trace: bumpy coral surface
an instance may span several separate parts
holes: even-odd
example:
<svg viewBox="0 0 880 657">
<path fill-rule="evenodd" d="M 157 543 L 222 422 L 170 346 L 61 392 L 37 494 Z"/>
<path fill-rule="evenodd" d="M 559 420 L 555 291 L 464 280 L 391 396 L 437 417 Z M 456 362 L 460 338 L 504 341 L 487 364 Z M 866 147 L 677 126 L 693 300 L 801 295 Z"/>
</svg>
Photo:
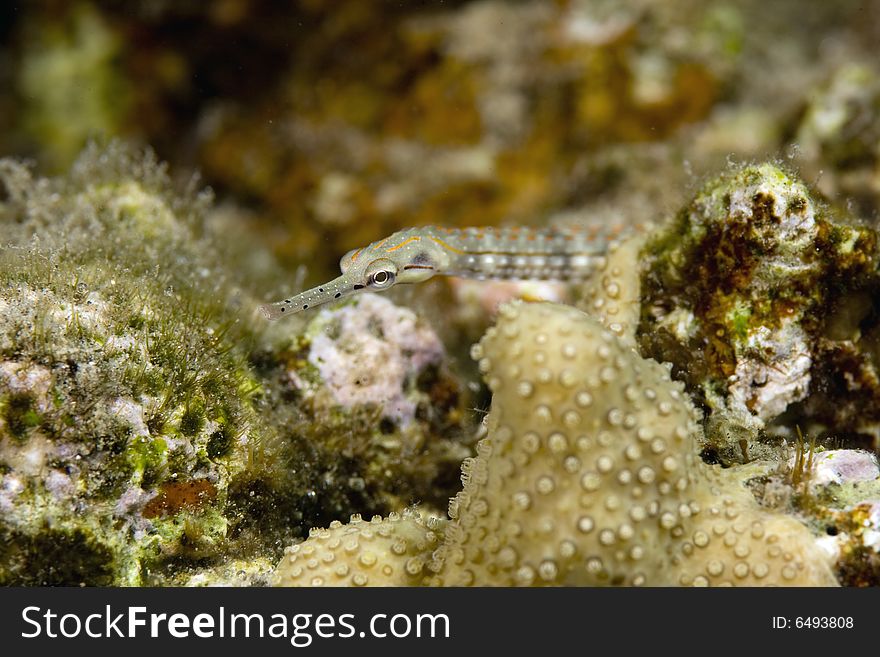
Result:
<svg viewBox="0 0 880 657">
<path fill-rule="evenodd" d="M 737 479 L 701 462 L 698 456 L 699 417 L 678 383 L 672 382 L 667 368 L 641 357 L 593 319 L 574 309 L 550 304 L 510 305 L 474 352 L 495 396 L 487 422 L 488 436 L 478 445 L 477 456 L 463 464 L 463 489 L 450 504 L 450 520 L 443 544 L 434 554 L 432 583 L 452 585 L 704 585 L 741 584 L 834 585 L 836 581 L 826 559 L 805 527 L 795 519 L 763 511 Z M 299 548 L 315 551 L 313 538 Z"/>
<path fill-rule="evenodd" d="M 418 512 L 407 508 L 402 514 L 393 513 L 384 519 L 376 515 L 369 523 L 355 515 L 346 526 L 337 521 L 330 524 L 329 529 L 313 529 L 306 543 L 290 546 L 276 569 L 272 583 L 277 586 L 401 586 L 423 584 L 427 579 L 431 554 L 438 545 L 444 523 L 433 517 L 425 521 Z"/>
<path fill-rule="evenodd" d="M 639 320 L 641 292 L 640 269 L 634 264 L 638 262 L 646 239 L 644 235 L 632 235 L 618 242 L 612 242 L 596 273 L 585 284 L 584 295 L 578 305 L 585 312 L 595 317 L 609 330 L 627 345 L 634 346 L 635 335 Z"/>
</svg>

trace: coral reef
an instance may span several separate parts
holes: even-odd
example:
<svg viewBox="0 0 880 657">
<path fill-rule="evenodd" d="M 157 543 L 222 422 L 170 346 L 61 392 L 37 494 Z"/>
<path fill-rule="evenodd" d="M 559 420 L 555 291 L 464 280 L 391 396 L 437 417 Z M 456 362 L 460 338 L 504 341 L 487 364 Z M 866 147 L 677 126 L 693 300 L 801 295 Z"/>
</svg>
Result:
<svg viewBox="0 0 880 657">
<path fill-rule="evenodd" d="M 772 164 L 747 167 L 708 183 L 668 226 L 657 233 L 646 247 L 647 260 L 643 268 L 641 316 L 638 329 L 640 349 L 647 355 L 675 364 L 675 376 L 685 379 L 711 411 L 707 433 L 712 448 L 725 460 L 739 460 L 761 455 L 757 437 L 766 424 L 817 390 L 828 388 L 812 380 L 826 361 L 819 354 L 829 348 L 820 343 L 842 299 L 853 298 L 876 285 L 878 260 L 876 232 L 866 226 L 835 220 L 813 200 L 805 186 Z"/>
<path fill-rule="evenodd" d="M 763 511 L 736 475 L 702 463 L 698 456 L 699 416 L 666 367 L 645 359 L 594 320 L 574 309 L 553 304 L 513 304 L 503 307 L 499 321 L 473 351 L 495 397 L 487 421 L 488 436 L 479 443 L 476 457 L 465 461 L 462 470 L 463 489 L 449 505 L 450 520 L 443 543 L 434 553 L 431 583 L 451 585 L 600 585 L 837 584 L 825 557 L 806 528 L 793 517 Z M 303 581 L 302 563 L 280 563 L 277 582 Z M 296 550 L 319 556 L 320 542 L 312 537 Z"/>
<path fill-rule="evenodd" d="M 228 232 L 214 233 L 210 195 L 176 189 L 155 157 L 115 143 L 87 148 L 67 176 L 42 180 L 16 160 L 0 160 L 0 215 L 5 241 L 0 263 L 0 584 L 127 585 L 226 581 L 241 583 L 227 564 L 249 560 L 246 581 L 261 582 L 268 563 L 277 561 L 282 546 L 341 513 L 384 513 L 412 503 L 443 504 L 452 492 L 460 461 L 468 452 L 459 384 L 441 363 L 442 348 L 435 335 L 410 312 L 378 298 L 320 316 L 306 335 L 283 329 L 268 333 L 243 288 L 250 284 L 249 237 L 228 242 Z M 359 364 L 364 377 L 400 366 L 378 392 L 359 397 L 356 383 L 341 381 Z M 382 362 L 359 362 L 359 349 L 384 347 Z M 254 280 L 281 272 L 266 263 L 255 266 Z M 370 344 L 357 341 L 360 329 L 367 327 Z"/>
<path fill-rule="evenodd" d="M 766 582 L 782 573 L 766 545 L 746 531 L 726 554 L 709 521 L 711 511 L 760 517 L 765 533 L 793 535 L 792 562 L 817 563 L 799 522 L 804 520 L 844 584 L 877 584 L 877 484 L 872 461 L 880 449 L 880 312 L 876 218 L 880 209 L 880 78 L 876 61 L 880 3 L 858 0 L 700 1 L 498 0 L 380 4 L 349 0 L 118 3 L 82 0 L 0 7 L 0 151 L 31 159 L 49 173 L 66 171 L 87 139 L 124 135 L 151 146 L 179 173 L 199 168 L 220 199 L 212 205 L 192 181 L 173 182 L 156 160 L 119 147 L 90 148 L 64 176 L 44 181 L 19 162 L 0 160 L 0 583 L 263 585 L 285 546 L 354 513 L 387 519 L 315 532 L 286 562 L 303 570 L 291 583 L 375 583 L 526 582 L 648 583 L 751 581 L 767 559 Z M 439 280 L 266 326 L 252 311 L 256 303 L 292 294 L 334 272 L 340 254 L 408 226 L 631 226 L 673 217 L 650 235 L 620 241 L 583 289 L 529 282 L 497 284 Z M 637 464 L 657 473 L 650 486 L 609 445 L 557 455 L 561 439 L 591 438 L 627 427 L 606 427 L 609 407 L 570 408 L 554 394 L 545 362 L 499 363 L 508 332 L 538 311 L 523 306 L 483 342 L 496 405 L 447 530 L 415 515 L 431 516 L 459 491 L 460 462 L 474 453 L 474 430 L 491 395 L 466 351 L 487 330 L 499 303 L 516 296 L 574 304 L 614 336 L 607 348 L 668 393 L 673 415 L 689 434 L 655 459 L 644 444 Z M 567 459 L 615 458 L 589 511 L 597 529 L 563 546 L 543 542 L 537 508 L 559 528 L 571 526 Z M 617 519 L 606 504 L 609 489 L 633 508 L 662 482 L 674 486 L 656 503 L 671 514 L 717 487 L 720 496 L 666 530 L 658 517 Z M 543 441 L 533 456 L 515 442 L 544 412 L 506 424 L 544 397 L 555 429 L 534 428 Z M 496 497 L 515 484 L 530 494 L 531 509 L 500 511 Z M 518 363 L 533 395 L 510 403 L 507 367 Z M 583 364 L 603 333 L 593 321 L 572 362 Z M 623 554 L 637 545 L 661 551 L 638 572 Z M 661 467 L 672 454 L 689 473 L 684 491 Z M 653 418 L 645 399 L 635 416 L 675 436 L 669 417 Z M 582 434 L 564 424 L 567 409 L 602 427 Z M 508 458 L 534 481 L 494 479 Z M 667 363 L 686 393 L 631 350 Z M 604 383 L 591 363 L 576 372 L 579 387 Z M 547 326 L 586 320 L 554 308 Z M 724 568 L 717 578 L 701 558 L 708 549 Z M 706 550 L 697 547 L 697 531 L 710 535 Z M 405 564 L 416 556 L 421 569 L 411 576 Z M 698 175 L 728 171 L 705 185 Z"/>
<path fill-rule="evenodd" d="M 3 583 L 66 584 L 134 584 L 149 580 L 149 568 L 218 552 L 230 521 L 222 511 L 229 482 L 242 471 L 260 423 L 252 404 L 259 387 L 248 367 L 244 352 L 232 346 L 248 336 L 234 318 L 232 288 L 213 264 L 209 243 L 196 237 L 208 197 L 172 194 L 164 169 L 151 159 L 116 146 L 104 151 L 94 148 L 85 153 L 66 179 L 36 180 L 27 168 L 9 159 L 0 163 L 6 196 L 0 210 L 8 246 L 3 251 L 0 336 L 0 485 L 4 513 L 0 519 L 0 579 Z M 64 550 L 65 559 L 58 559 L 54 549 Z"/>
<path fill-rule="evenodd" d="M 762 506 L 780 513 L 796 514 L 804 520 L 817 536 L 816 543 L 827 555 L 841 584 L 847 586 L 875 586 L 880 584 L 878 577 L 880 562 L 880 515 L 877 510 L 880 499 L 880 469 L 875 455 L 862 450 L 844 449 L 818 451 L 801 443 L 788 463 L 765 462 L 755 469 L 762 471 L 746 479 L 746 483 Z"/>
</svg>

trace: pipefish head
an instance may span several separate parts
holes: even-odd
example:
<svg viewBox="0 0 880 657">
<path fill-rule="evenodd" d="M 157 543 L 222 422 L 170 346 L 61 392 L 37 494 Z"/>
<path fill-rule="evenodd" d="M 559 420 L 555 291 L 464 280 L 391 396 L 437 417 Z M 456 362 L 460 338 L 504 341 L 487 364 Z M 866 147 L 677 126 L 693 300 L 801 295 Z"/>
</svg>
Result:
<svg viewBox="0 0 880 657">
<path fill-rule="evenodd" d="M 399 283 L 416 283 L 426 280 L 439 272 L 443 254 L 436 252 L 436 247 L 420 248 L 421 237 L 412 230 L 398 232 L 386 239 L 375 242 L 364 248 L 352 250 L 344 255 L 340 261 L 341 276 L 329 282 L 278 302 L 262 306 L 261 310 L 268 319 L 274 320 L 286 315 L 293 314 L 345 297 L 363 290 L 384 291 Z"/>
</svg>

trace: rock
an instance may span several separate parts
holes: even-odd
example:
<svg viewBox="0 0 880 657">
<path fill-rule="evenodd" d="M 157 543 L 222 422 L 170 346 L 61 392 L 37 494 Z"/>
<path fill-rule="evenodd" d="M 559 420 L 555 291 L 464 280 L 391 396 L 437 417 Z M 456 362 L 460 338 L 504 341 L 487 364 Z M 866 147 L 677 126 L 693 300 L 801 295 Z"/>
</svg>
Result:
<svg viewBox="0 0 880 657">
<path fill-rule="evenodd" d="M 670 225 L 660 230 L 646 246 L 642 278 L 642 302 L 638 336 L 641 352 L 674 365 L 674 376 L 682 378 L 711 412 L 707 418 L 709 446 L 726 462 L 764 456 L 757 438 L 766 425 L 794 405 L 827 386 L 814 385 L 815 371 L 828 359 L 820 358 L 822 336 L 841 300 L 875 285 L 877 262 L 877 237 L 873 229 L 836 220 L 814 201 L 804 185 L 772 164 L 746 167 L 706 184 Z"/>
</svg>

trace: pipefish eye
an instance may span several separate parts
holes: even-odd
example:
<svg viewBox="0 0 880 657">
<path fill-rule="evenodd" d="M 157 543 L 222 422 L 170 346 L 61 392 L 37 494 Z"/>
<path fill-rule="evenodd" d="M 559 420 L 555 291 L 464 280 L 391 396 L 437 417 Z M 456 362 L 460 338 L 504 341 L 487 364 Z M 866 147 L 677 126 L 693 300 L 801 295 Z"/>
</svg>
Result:
<svg viewBox="0 0 880 657">
<path fill-rule="evenodd" d="M 391 286 L 395 282 L 397 271 L 397 267 L 391 260 L 385 259 L 380 259 L 371 263 L 365 272 L 367 277 L 367 284 L 375 289 L 383 289 Z"/>
</svg>

